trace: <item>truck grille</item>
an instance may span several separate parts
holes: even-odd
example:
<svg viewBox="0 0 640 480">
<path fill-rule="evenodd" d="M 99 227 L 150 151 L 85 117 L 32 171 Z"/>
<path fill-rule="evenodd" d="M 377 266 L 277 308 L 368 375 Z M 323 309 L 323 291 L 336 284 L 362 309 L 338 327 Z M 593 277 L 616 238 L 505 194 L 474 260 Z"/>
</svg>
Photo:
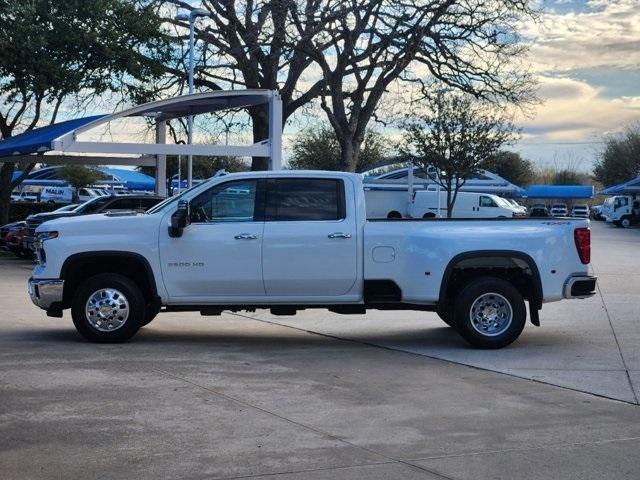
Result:
<svg viewBox="0 0 640 480">
<path fill-rule="evenodd" d="M 28 219 L 26 222 L 25 236 L 30 237 L 35 237 L 35 233 L 36 229 L 42 222 L 38 220 Z"/>
</svg>

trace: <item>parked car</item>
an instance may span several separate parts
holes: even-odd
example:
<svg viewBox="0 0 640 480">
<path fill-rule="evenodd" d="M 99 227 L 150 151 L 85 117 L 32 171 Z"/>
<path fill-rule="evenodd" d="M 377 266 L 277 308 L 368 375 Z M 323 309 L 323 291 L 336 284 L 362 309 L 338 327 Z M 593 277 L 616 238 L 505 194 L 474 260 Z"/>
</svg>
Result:
<svg viewBox="0 0 640 480">
<path fill-rule="evenodd" d="M 23 241 L 26 230 L 26 222 L 21 221 L 19 222 L 14 222 L 0 227 L 0 249 L 10 252 L 21 258 L 33 258 L 33 253 L 29 250 L 24 250 Z"/>
<path fill-rule="evenodd" d="M 97 196 L 90 200 L 81 204 L 74 209 L 70 210 L 63 210 L 59 209 L 53 212 L 42 213 L 31 215 L 26 219 L 27 229 L 24 240 L 25 248 L 33 251 L 33 245 L 36 239 L 35 232 L 37 227 L 43 223 L 57 218 L 77 216 L 109 212 L 136 211 L 145 211 L 158 203 L 164 199 L 164 197 L 144 195 L 131 195 L 127 196 Z"/>
<path fill-rule="evenodd" d="M 589 218 L 589 209 L 588 205 L 584 204 L 580 204 L 578 205 L 574 205 L 572 208 L 571 213 L 571 217 L 584 218 Z"/>
<path fill-rule="evenodd" d="M 101 197 L 99 196 L 104 196 L 99 190 L 91 188 L 80 188 L 78 191 L 78 198 L 81 202 L 85 202 L 94 198 Z"/>
<path fill-rule="evenodd" d="M 62 212 L 69 212 L 76 209 L 80 204 L 78 203 L 73 203 L 75 204 L 71 204 L 65 205 L 49 213 Z"/>
<path fill-rule="evenodd" d="M 273 171 L 232 174 L 211 179 L 155 206 L 145 214 L 84 216 L 59 218 L 37 227 L 37 265 L 28 284 L 31 300 L 51 316 L 60 317 L 67 308 L 79 333 L 93 342 L 115 342 L 130 339 L 142 325 L 150 323 L 163 306 L 168 311 L 199 311 L 205 315 L 218 315 L 224 310 L 270 309 L 273 314 L 291 315 L 304 308 L 325 308 L 340 314 L 366 313 L 366 309 L 434 310 L 472 345 L 483 348 L 500 348 L 516 340 L 525 326 L 528 300 L 531 321 L 539 326 L 538 312 L 544 303 L 569 298 L 585 298 L 595 294 L 596 278 L 589 274 L 590 233 L 586 219 L 551 222 L 532 219 L 440 220 L 368 220 L 361 176 L 342 172 Z"/>
<path fill-rule="evenodd" d="M 549 211 L 546 206 L 547 205 L 541 204 L 535 204 L 530 207 L 529 212 L 529 216 L 534 217 L 549 217 Z"/>
<path fill-rule="evenodd" d="M 566 204 L 562 203 L 557 203 L 552 205 L 550 211 L 550 215 L 554 217 L 567 217 L 569 212 L 568 213 L 568 208 Z"/>
<path fill-rule="evenodd" d="M 512 198 L 499 197 L 502 201 L 507 203 L 509 205 L 515 210 L 514 215 L 515 216 L 526 216 L 528 213 L 527 208 L 522 205 Z"/>
<path fill-rule="evenodd" d="M 605 220 L 603 215 L 602 213 L 602 209 L 603 205 L 601 204 L 599 205 L 595 205 L 591 207 L 590 212 L 590 218 L 597 221 L 601 221 Z"/>
</svg>

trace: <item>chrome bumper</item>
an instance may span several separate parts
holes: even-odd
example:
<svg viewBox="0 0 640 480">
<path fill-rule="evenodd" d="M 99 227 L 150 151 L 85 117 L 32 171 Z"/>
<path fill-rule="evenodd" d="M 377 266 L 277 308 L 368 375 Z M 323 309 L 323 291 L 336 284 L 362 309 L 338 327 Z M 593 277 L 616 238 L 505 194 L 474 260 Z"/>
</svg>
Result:
<svg viewBox="0 0 640 480">
<path fill-rule="evenodd" d="M 578 299 L 592 297 L 596 292 L 596 288 L 597 276 L 581 275 L 579 276 L 572 276 L 568 278 L 565 284 L 563 293 L 565 298 L 569 299 L 578 298 Z"/>
<path fill-rule="evenodd" d="M 63 290 L 64 280 L 56 279 L 36 279 L 30 278 L 27 285 L 30 298 L 35 305 L 45 310 L 50 308 L 53 304 L 62 302 L 63 296 Z"/>
</svg>

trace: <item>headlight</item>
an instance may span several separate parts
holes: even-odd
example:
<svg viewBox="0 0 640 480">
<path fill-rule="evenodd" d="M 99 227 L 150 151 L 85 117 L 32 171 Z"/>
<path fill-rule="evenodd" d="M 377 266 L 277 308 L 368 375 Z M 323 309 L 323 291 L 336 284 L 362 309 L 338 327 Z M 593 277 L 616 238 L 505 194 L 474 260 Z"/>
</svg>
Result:
<svg viewBox="0 0 640 480">
<path fill-rule="evenodd" d="M 44 242 L 48 240 L 58 238 L 58 231 L 44 231 L 36 233 L 36 239 L 34 243 L 34 247 L 36 258 L 37 264 L 44 265 L 46 262 L 46 254 L 43 247 Z"/>
<path fill-rule="evenodd" d="M 42 232 L 38 232 L 36 236 L 36 240 L 39 241 L 45 241 L 51 239 L 57 238 L 59 234 L 58 233 L 57 231 L 44 231 Z"/>
</svg>

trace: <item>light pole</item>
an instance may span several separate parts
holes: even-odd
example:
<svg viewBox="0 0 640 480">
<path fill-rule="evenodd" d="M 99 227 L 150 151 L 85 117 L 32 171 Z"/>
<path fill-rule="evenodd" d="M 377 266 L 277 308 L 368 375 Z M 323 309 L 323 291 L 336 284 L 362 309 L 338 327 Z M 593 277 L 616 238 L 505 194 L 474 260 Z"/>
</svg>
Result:
<svg viewBox="0 0 640 480">
<path fill-rule="evenodd" d="M 199 17 L 210 16 L 212 13 L 204 9 L 194 9 L 187 13 L 179 14 L 174 18 L 178 21 L 189 21 L 189 55 L 188 76 L 189 94 L 194 93 L 194 26 L 195 20 Z M 187 177 L 188 188 L 192 187 L 193 179 L 193 162 L 192 155 L 189 153 L 187 160 Z M 191 115 L 187 117 L 188 143 L 191 146 L 193 138 L 193 116 Z"/>
</svg>

